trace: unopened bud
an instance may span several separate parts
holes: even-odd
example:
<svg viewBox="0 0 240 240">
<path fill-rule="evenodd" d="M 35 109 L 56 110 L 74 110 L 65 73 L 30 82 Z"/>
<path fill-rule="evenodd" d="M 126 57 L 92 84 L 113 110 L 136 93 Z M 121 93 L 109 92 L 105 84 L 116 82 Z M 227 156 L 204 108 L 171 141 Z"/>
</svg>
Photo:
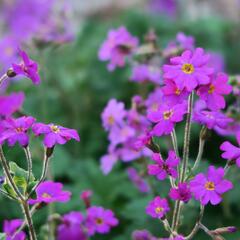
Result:
<svg viewBox="0 0 240 240">
<path fill-rule="evenodd" d="M 80 196 L 80 197 L 84 202 L 86 209 L 90 207 L 91 205 L 91 201 L 92 191 L 90 190 L 86 190 L 82 192 Z"/>
<path fill-rule="evenodd" d="M 7 70 L 7 73 L 6 73 L 9 78 L 12 78 L 16 76 L 17 74 L 13 71 L 14 70 L 10 68 L 10 69 Z"/>
<path fill-rule="evenodd" d="M 207 131 L 209 130 L 205 127 L 203 127 L 200 132 L 200 138 L 203 140 L 207 140 L 210 136 L 210 131 Z"/>
<path fill-rule="evenodd" d="M 53 148 L 46 148 L 46 154 L 47 158 L 50 158 L 52 156 L 54 149 L 55 146 L 51 147 Z"/>
</svg>

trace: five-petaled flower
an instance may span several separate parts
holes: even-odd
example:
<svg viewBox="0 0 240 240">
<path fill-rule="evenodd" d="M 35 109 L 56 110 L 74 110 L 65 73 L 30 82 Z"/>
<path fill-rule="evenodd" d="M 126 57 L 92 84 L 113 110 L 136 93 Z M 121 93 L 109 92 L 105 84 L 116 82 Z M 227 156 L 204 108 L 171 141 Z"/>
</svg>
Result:
<svg viewBox="0 0 240 240">
<path fill-rule="evenodd" d="M 43 139 L 44 144 L 47 148 L 51 148 L 55 146 L 57 144 L 64 144 L 71 139 L 75 139 L 76 141 L 80 141 L 80 138 L 76 130 L 63 127 L 58 125 L 52 124 L 35 123 L 32 128 L 32 130 L 36 136 L 43 135 L 44 135 L 44 141 Z"/>
<path fill-rule="evenodd" d="M 233 184 L 230 181 L 223 179 L 225 174 L 224 169 L 220 167 L 220 168 L 216 169 L 213 165 L 208 168 L 208 173 L 205 175 L 202 173 L 197 174 L 190 182 L 190 188 L 192 193 L 196 200 L 200 201 L 202 205 L 206 205 L 210 202 L 212 205 L 216 205 L 220 203 L 222 199 L 221 195 L 226 192 L 233 188 Z"/>
</svg>

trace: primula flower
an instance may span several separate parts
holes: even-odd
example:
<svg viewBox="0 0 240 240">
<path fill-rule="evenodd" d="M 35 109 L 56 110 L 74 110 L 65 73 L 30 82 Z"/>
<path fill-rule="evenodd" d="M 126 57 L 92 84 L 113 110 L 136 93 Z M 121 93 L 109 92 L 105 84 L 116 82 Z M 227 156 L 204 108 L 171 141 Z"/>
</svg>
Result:
<svg viewBox="0 0 240 240">
<path fill-rule="evenodd" d="M 117 226 L 118 224 L 118 220 L 115 216 L 113 212 L 111 210 L 107 210 L 101 207 L 93 206 L 87 209 L 87 215 L 86 226 L 88 229 L 88 234 L 91 236 L 95 233 L 105 234 L 109 232 L 111 228 Z"/>
<path fill-rule="evenodd" d="M 160 88 L 156 88 L 153 92 L 149 94 L 148 98 L 146 99 L 145 103 L 149 112 L 157 112 L 159 108 L 159 107 L 162 103 L 164 94 L 163 93 L 162 89 Z"/>
<path fill-rule="evenodd" d="M 76 130 L 67 128 L 57 125 L 52 124 L 35 123 L 32 128 L 32 130 L 36 136 L 43 135 L 44 135 L 44 139 L 43 141 L 44 145 L 48 148 L 52 148 L 53 147 L 57 144 L 64 144 L 71 139 L 75 139 L 76 141 L 80 141 L 80 138 Z"/>
<path fill-rule="evenodd" d="M 233 188 L 233 186 L 231 182 L 227 180 L 223 179 L 225 174 L 223 168 L 218 168 L 217 170 L 214 166 L 210 166 L 208 169 L 208 173 L 205 175 L 202 173 L 197 174 L 190 182 L 190 188 L 192 193 L 196 200 L 200 201 L 202 205 L 206 205 L 210 202 L 212 205 L 216 205 L 220 203 L 222 199 L 221 195 L 226 192 Z"/>
<path fill-rule="evenodd" d="M 157 240 L 157 238 L 153 237 L 151 233 L 149 231 L 145 230 L 137 230 L 133 232 L 132 235 L 132 240 Z"/>
<path fill-rule="evenodd" d="M 176 37 L 177 42 L 182 49 L 187 50 L 193 50 L 195 46 L 195 40 L 193 36 L 188 36 L 184 33 L 183 32 L 179 32 Z"/>
<path fill-rule="evenodd" d="M 175 200 L 179 200 L 184 202 L 186 203 L 192 198 L 191 194 L 190 189 L 187 183 L 179 183 L 177 187 L 175 188 L 171 188 L 169 195 L 171 199 Z"/>
<path fill-rule="evenodd" d="M 160 219 L 164 217 L 166 213 L 170 210 L 168 203 L 166 199 L 162 199 L 158 196 L 153 199 L 153 200 L 149 202 L 148 206 L 146 208 L 146 213 L 152 217 L 155 218 L 160 218 Z"/>
<path fill-rule="evenodd" d="M 179 104 L 172 106 L 171 105 L 162 103 L 159 107 L 157 111 L 149 111 L 147 117 L 151 122 L 156 123 L 157 123 L 154 127 L 152 131 L 154 135 L 158 136 L 167 135 L 171 133 L 174 127 L 174 124 L 183 120 L 184 115 L 187 111 L 187 107 L 185 103 Z"/>
<path fill-rule="evenodd" d="M 145 179 L 141 177 L 135 168 L 131 167 L 130 166 L 127 170 L 128 176 L 129 178 L 132 182 L 137 188 L 140 192 L 146 193 L 150 191 L 150 188 L 148 184 L 145 180 Z"/>
<path fill-rule="evenodd" d="M 212 110 L 218 110 L 224 108 L 225 108 L 225 101 L 223 96 L 221 95 L 227 95 L 232 92 L 232 88 L 228 83 L 228 78 L 227 74 L 219 73 L 216 77 L 211 79 L 211 83 L 205 86 L 200 86 L 200 87 L 197 91 L 197 93 L 200 97 L 202 99 L 206 102 L 207 107 Z"/>
<path fill-rule="evenodd" d="M 204 85 L 209 83 L 210 79 L 209 75 L 210 75 L 214 72 L 214 68 L 209 68 L 207 65 L 209 59 L 209 55 L 204 53 L 204 51 L 202 48 L 198 48 L 194 51 L 188 50 L 183 52 L 181 56 L 174 57 L 170 59 L 171 65 L 163 65 L 164 76 L 163 77 L 167 79 L 172 79 L 176 84 L 179 89 L 183 89 L 184 87 L 190 92 L 195 89 L 199 85 Z"/>
<path fill-rule="evenodd" d="M 142 65 L 137 65 L 133 67 L 132 72 L 131 79 L 132 81 L 141 82 L 148 82 L 146 81 L 152 82 L 156 84 L 160 84 L 161 79 L 161 75 L 160 68 L 156 66 L 149 66 L 145 64 L 140 64 Z"/>
<path fill-rule="evenodd" d="M 125 117 L 126 113 L 125 109 L 124 108 L 124 103 L 120 102 L 117 102 L 116 99 L 111 99 L 108 103 L 103 112 L 101 116 L 104 128 L 107 130 L 111 129 L 116 124 L 121 126 L 123 123 L 123 118 Z"/>
<path fill-rule="evenodd" d="M 46 181 L 44 182 L 43 182 L 37 187 L 36 192 L 37 198 L 35 199 L 31 199 L 29 200 L 29 204 L 44 203 L 61 202 L 66 202 L 70 200 L 71 193 L 67 191 L 62 191 L 63 185 L 60 183 L 50 181 Z"/>
<path fill-rule="evenodd" d="M 119 156 L 117 152 L 112 151 L 105 155 L 101 157 L 100 162 L 101 160 L 101 169 L 103 173 L 104 174 L 106 175 L 111 172 L 112 169 L 114 165 L 115 165 L 119 158 Z"/>
<path fill-rule="evenodd" d="M 166 179 L 168 175 L 174 178 L 177 178 L 178 174 L 176 168 L 178 165 L 180 161 L 180 159 L 178 158 L 173 150 L 170 150 L 168 153 L 168 158 L 165 160 L 163 160 L 159 153 L 154 153 L 152 156 L 152 158 L 155 162 L 155 164 L 148 165 L 148 174 L 152 175 L 156 175 L 157 179 L 162 180 Z"/>
<path fill-rule="evenodd" d="M 105 40 L 100 49 L 98 55 L 100 60 L 103 61 L 107 61 L 109 60 L 110 62 L 108 66 L 109 71 L 113 71 L 117 65 L 117 67 L 123 67 L 125 64 L 125 60 L 127 56 L 131 55 L 138 45 L 138 39 L 130 34 L 125 27 L 122 26 L 118 28 L 119 29 L 109 31 L 108 35 L 107 40 Z"/>
<path fill-rule="evenodd" d="M 27 132 L 28 130 L 32 125 L 35 121 L 36 120 L 32 117 L 23 116 L 23 117 L 18 118 L 16 119 L 12 118 L 8 118 L 5 120 L 1 121 L 1 127 L 3 128 L 0 134 L 0 144 L 2 144 L 6 141 L 7 141 L 9 146 L 15 145 L 17 141 L 22 147 L 24 147 L 28 146 L 29 142 L 29 137 Z"/>
<path fill-rule="evenodd" d="M 236 160 L 236 163 L 239 168 L 240 166 L 240 132 L 238 132 L 237 135 L 237 142 L 239 146 L 237 147 L 231 144 L 230 142 L 226 141 L 221 144 L 220 148 L 223 152 L 224 151 L 221 156 L 223 157 L 221 158 L 227 159 L 231 161 L 232 160 Z"/>
<path fill-rule="evenodd" d="M 65 239 L 72 240 L 86 240 L 88 239 L 85 233 L 84 232 L 83 221 L 84 223 L 84 216 L 79 212 L 74 212 L 74 211 L 64 215 L 62 218 L 62 223 L 58 226 L 57 231 L 57 240 L 67 240 Z"/>
<path fill-rule="evenodd" d="M 0 96 L 0 115 L 4 116 L 5 117 L 10 117 L 13 113 L 17 111 L 22 107 L 25 97 L 24 93 L 23 92 L 20 92 L 16 93 L 12 93 L 9 95 Z"/>
<path fill-rule="evenodd" d="M 34 61 L 29 58 L 26 52 L 25 52 L 20 49 L 19 50 L 19 54 L 22 59 L 22 62 L 19 64 L 12 63 L 13 71 L 18 75 L 23 75 L 31 79 L 34 84 L 39 84 L 40 82 L 40 77 L 38 73 L 38 64 Z"/>
<path fill-rule="evenodd" d="M 15 234 L 19 227 L 23 224 L 23 220 L 19 219 L 15 219 L 13 220 L 5 220 L 3 224 L 3 231 L 6 235 L 6 240 L 25 240 L 26 238 L 26 234 L 22 231 L 21 231 L 15 235 Z M 15 236 L 13 239 L 14 234 Z"/>
</svg>

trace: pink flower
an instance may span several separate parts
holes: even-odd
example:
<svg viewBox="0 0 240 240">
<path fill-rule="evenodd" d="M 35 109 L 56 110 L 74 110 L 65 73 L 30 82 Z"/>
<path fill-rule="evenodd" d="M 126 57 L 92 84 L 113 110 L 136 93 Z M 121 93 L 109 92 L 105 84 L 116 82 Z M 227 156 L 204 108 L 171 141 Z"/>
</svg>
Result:
<svg viewBox="0 0 240 240">
<path fill-rule="evenodd" d="M 88 234 L 91 236 L 95 233 L 105 234 L 109 232 L 111 228 L 117 226 L 119 221 L 118 220 L 115 216 L 113 212 L 111 210 L 107 210 L 101 207 L 93 206 L 87 209 L 87 215 L 86 226 L 88 229 Z"/>
<path fill-rule="evenodd" d="M 153 92 L 149 94 L 147 99 L 146 99 L 145 103 L 148 109 L 148 111 L 153 112 L 157 112 L 159 108 L 159 107 L 162 103 L 163 97 L 163 92 L 161 88 L 156 88 Z"/>
<path fill-rule="evenodd" d="M 237 135 L 237 140 L 239 147 L 237 147 L 231 144 L 230 142 L 226 141 L 225 142 L 221 144 L 220 149 L 225 152 L 221 154 L 222 158 L 230 160 L 236 160 L 236 163 L 239 168 L 240 166 L 240 132 L 238 132 Z"/>
<path fill-rule="evenodd" d="M 0 96 L 0 115 L 7 117 L 11 116 L 14 112 L 18 111 L 22 106 L 24 101 L 25 96 L 23 92 L 19 92 L 17 93 L 11 93 L 10 95 Z"/>
<path fill-rule="evenodd" d="M 170 198 L 174 200 L 178 200 L 182 201 L 186 203 L 192 198 L 191 194 L 190 189 L 187 183 L 179 183 L 177 187 L 175 188 L 171 188 L 169 195 Z"/>
<path fill-rule="evenodd" d="M 157 240 L 157 238 L 153 237 L 151 233 L 149 231 L 145 230 L 135 230 L 132 234 L 132 240 Z"/>
<path fill-rule="evenodd" d="M 164 217 L 166 213 L 170 210 L 168 203 L 166 199 L 162 199 L 158 196 L 153 199 L 153 200 L 149 202 L 148 206 L 146 208 L 146 213 L 152 217 L 155 218 L 160 218 L 160 219 Z"/>
<path fill-rule="evenodd" d="M 166 179 L 168 175 L 174 178 L 177 178 L 178 174 L 176 168 L 178 165 L 180 161 L 180 159 L 178 158 L 173 150 L 170 150 L 168 153 L 168 158 L 165 160 L 162 159 L 160 155 L 161 154 L 155 153 L 152 156 L 152 158 L 155 162 L 155 164 L 148 165 L 148 174 L 152 175 L 156 175 L 157 179 L 162 180 Z"/>
<path fill-rule="evenodd" d="M 185 87 L 189 91 L 193 90 L 199 85 L 204 85 L 209 83 L 210 79 L 209 75 L 210 75 L 214 72 L 213 68 L 206 67 L 209 59 L 209 55 L 204 53 L 204 51 L 202 48 L 198 48 L 194 51 L 188 50 L 183 52 L 181 56 L 171 58 L 170 61 L 172 65 L 163 65 L 164 76 L 163 77 L 167 79 L 172 79 L 176 84 L 179 89 L 183 89 Z"/>
<path fill-rule="evenodd" d="M 125 109 L 124 108 L 124 103 L 120 102 L 118 102 L 114 99 L 111 99 L 108 103 L 103 112 L 101 116 L 104 128 L 107 130 L 111 129 L 112 127 L 116 125 L 116 124 L 121 126 L 123 123 L 123 118 L 125 117 L 126 113 Z"/>
<path fill-rule="evenodd" d="M 4 220 L 3 227 L 3 231 L 6 235 L 6 240 L 25 240 L 26 238 L 26 234 L 22 231 L 21 231 L 15 235 L 16 232 L 21 225 L 22 225 L 23 221 L 24 220 L 18 219 L 15 219 L 11 220 Z M 14 234 L 15 236 L 13 239 Z"/>
<path fill-rule="evenodd" d="M 101 169 L 103 173 L 104 174 L 106 175 L 111 172 L 112 169 L 114 165 L 115 165 L 119 158 L 119 155 L 115 152 L 113 151 L 101 157 L 100 162 L 101 160 Z"/>
<path fill-rule="evenodd" d="M 28 146 L 29 142 L 28 130 L 32 125 L 35 121 L 36 120 L 32 117 L 22 116 L 24 117 L 21 117 L 16 119 L 12 118 L 6 118 L 8 119 L 2 121 L 1 123 L 1 127 L 3 128 L 0 134 L 0 143 L 2 144 L 6 141 L 7 141 L 9 146 L 15 145 L 17 141 L 22 147 L 24 147 Z"/>
<path fill-rule="evenodd" d="M 156 124 L 153 129 L 153 134 L 157 136 L 166 135 L 170 134 L 174 127 L 175 123 L 182 121 L 185 113 L 187 112 L 187 107 L 185 103 L 179 104 L 172 106 L 171 105 L 162 103 L 159 107 L 157 111 L 150 111 L 147 116 L 147 118 L 151 121 Z"/>
<path fill-rule="evenodd" d="M 202 99 L 206 102 L 208 108 L 212 110 L 216 110 L 220 109 L 225 108 L 225 101 L 223 96 L 221 95 L 226 95 L 230 93 L 232 91 L 232 87 L 228 84 L 228 77 L 227 75 L 223 73 L 219 73 L 216 77 L 211 79 L 211 83 L 205 86 L 200 86 L 200 87 L 197 91 L 197 93 L 200 97 Z"/>
<path fill-rule="evenodd" d="M 98 55 L 100 60 L 103 61 L 107 61 L 109 60 L 110 62 L 108 66 L 109 71 L 113 71 L 117 65 L 117 67 L 122 67 L 125 65 L 125 61 L 126 57 L 131 55 L 138 45 L 138 39 L 130 34 L 125 27 L 122 26 L 118 28 L 119 29 L 109 31 L 108 35 L 107 40 L 105 40 L 100 49 Z"/>
<path fill-rule="evenodd" d="M 38 73 L 38 67 L 37 63 L 32 60 L 28 57 L 27 53 L 19 49 L 19 54 L 22 59 L 22 62 L 19 64 L 12 63 L 13 69 L 13 71 L 18 75 L 23 75 L 31 79 L 34 84 L 39 84 L 40 82 L 40 77 Z"/>
<path fill-rule="evenodd" d="M 210 202 L 212 205 L 216 205 L 220 203 L 222 199 L 221 195 L 226 192 L 233 188 L 233 186 L 231 182 L 227 180 L 223 179 L 224 175 L 224 169 L 222 168 L 215 169 L 215 167 L 211 165 L 208 169 L 208 173 L 205 175 L 201 173 L 195 176 L 193 180 L 190 181 L 190 188 L 196 200 L 200 201 L 202 205 L 206 205 Z"/>
<path fill-rule="evenodd" d="M 181 48 L 185 50 L 189 49 L 190 50 L 194 49 L 195 41 L 194 37 L 192 36 L 188 36 L 184 33 L 183 32 L 179 32 L 176 37 L 176 39 Z"/>
<path fill-rule="evenodd" d="M 44 141 L 43 139 L 44 144 L 47 148 L 51 148 L 57 144 L 64 144 L 71 139 L 75 139 L 76 141 L 80 141 L 80 138 L 76 130 L 72 129 L 70 129 L 60 126 L 52 124 L 49 124 L 37 123 L 33 125 L 32 129 L 34 133 L 36 136 L 43 135 L 44 135 Z"/>
<path fill-rule="evenodd" d="M 68 202 L 70 199 L 71 193 L 67 191 L 62 191 L 63 185 L 60 183 L 50 181 L 46 181 L 44 182 L 43 182 L 37 187 L 36 192 L 37 198 L 35 199 L 31 199 L 29 200 L 29 204 L 44 203 L 61 202 Z"/>
<path fill-rule="evenodd" d="M 93 192 L 90 190 L 86 190 L 82 192 L 80 196 L 80 197 L 84 202 L 86 208 L 89 208 L 91 205 L 91 199 Z"/>
</svg>

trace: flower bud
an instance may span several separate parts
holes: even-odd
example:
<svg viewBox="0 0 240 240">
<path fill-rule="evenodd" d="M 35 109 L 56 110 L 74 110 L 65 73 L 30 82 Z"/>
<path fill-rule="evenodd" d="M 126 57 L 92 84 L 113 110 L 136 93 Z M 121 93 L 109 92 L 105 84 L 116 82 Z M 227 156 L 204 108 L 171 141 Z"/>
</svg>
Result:
<svg viewBox="0 0 240 240">
<path fill-rule="evenodd" d="M 91 201 L 92 191 L 90 190 L 86 190 L 82 192 L 80 196 L 80 197 L 84 202 L 86 209 L 90 207 L 91 205 Z"/>
<path fill-rule="evenodd" d="M 10 68 L 10 69 L 7 70 L 7 73 L 6 73 L 9 78 L 12 78 L 16 76 L 17 74 L 13 71 L 14 70 Z"/>
<path fill-rule="evenodd" d="M 53 148 L 46 148 L 46 154 L 47 158 L 50 158 L 52 156 L 54 149 L 55 146 L 51 147 Z"/>
</svg>

